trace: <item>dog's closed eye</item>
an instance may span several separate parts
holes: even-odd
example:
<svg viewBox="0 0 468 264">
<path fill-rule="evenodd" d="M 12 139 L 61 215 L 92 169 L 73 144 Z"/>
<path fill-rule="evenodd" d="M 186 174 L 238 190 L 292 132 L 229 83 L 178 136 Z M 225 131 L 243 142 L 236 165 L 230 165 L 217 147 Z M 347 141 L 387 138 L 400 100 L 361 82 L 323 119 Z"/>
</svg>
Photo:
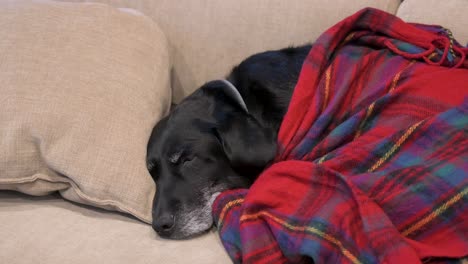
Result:
<svg viewBox="0 0 468 264">
<path fill-rule="evenodd" d="M 173 164 L 174 165 L 185 165 L 190 162 L 196 158 L 196 156 L 193 156 L 189 155 L 183 151 L 179 151 L 169 156 L 169 162 Z"/>
</svg>

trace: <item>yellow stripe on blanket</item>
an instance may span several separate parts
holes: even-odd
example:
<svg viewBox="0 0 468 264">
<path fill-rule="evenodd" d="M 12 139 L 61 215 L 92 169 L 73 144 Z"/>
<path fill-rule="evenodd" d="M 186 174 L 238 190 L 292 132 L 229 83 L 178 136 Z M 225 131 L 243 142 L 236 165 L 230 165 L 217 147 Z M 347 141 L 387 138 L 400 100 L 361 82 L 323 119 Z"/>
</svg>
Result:
<svg viewBox="0 0 468 264">
<path fill-rule="evenodd" d="M 466 195 L 468 194 L 468 187 L 465 187 L 462 191 L 447 201 L 446 202 L 431 213 L 408 228 L 402 232 L 402 236 L 407 236 L 412 233 L 419 229 L 430 222 L 431 221 L 444 212 L 451 206 L 460 200 Z"/>
<path fill-rule="evenodd" d="M 234 200 L 233 200 L 227 203 L 224 207 L 219 217 L 218 223 L 218 227 L 220 227 L 222 224 L 224 220 L 224 218 L 228 210 L 233 207 L 242 203 L 245 200 L 242 198 Z"/>
<path fill-rule="evenodd" d="M 424 121 L 421 121 L 417 123 L 412 125 L 400 138 L 393 147 L 371 167 L 367 172 L 372 172 L 374 171 L 382 165 L 391 155 L 395 153 L 395 152 L 409 137 L 422 123 Z"/>
</svg>

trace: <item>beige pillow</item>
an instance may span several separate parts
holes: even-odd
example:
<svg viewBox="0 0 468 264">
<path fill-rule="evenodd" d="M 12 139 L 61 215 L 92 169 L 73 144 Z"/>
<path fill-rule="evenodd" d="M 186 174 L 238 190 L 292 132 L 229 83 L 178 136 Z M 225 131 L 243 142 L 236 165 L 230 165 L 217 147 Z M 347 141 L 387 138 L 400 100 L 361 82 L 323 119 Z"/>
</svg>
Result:
<svg viewBox="0 0 468 264">
<path fill-rule="evenodd" d="M 155 23 L 136 12 L 115 9 L 101 4 L 81 4 L 15 0 L 11 1 L 0 1 L 0 189 L 15 190 L 33 195 L 44 195 L 58 190 L 64 198 L 77 202 L 129 213 L 146 222 L 151 222 L 151 207 L 155 186 L 145 166 L 146 145 L 153 126 L 169 108 L 171 95 L 169 85 L 170 69 L 166 38 Z"/>
</svg>

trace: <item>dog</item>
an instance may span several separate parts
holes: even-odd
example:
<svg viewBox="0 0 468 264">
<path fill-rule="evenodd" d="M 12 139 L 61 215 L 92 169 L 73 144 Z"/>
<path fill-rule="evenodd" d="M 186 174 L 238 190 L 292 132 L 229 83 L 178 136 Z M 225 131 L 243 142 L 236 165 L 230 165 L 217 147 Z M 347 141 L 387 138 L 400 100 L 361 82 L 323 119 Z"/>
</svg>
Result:
<svg viewBox="0 0 468 264">
<path fill-rule="evenodd" d="M 206 83 L 183 100 L 164 118 L 157 123 L 152 132 L 147 147 L 147 167 L 157 186 L 152 209 L 153 219 L 152 227 L 160 237 L 171 239 L 186 239 L 207 232 L 213 225 L 211 210 L 212 203 L 218 194 L 225 190 L 237 188 L 248 188 L 256 178 L 274 158 L 277 147 L 276 143 L 279 127 L 286 112 L 303 63 L 312 45 L 305 45 L 255 54 L 246 59 L 233 69 L 225 80 L 217 80 Z"/>
</svg>

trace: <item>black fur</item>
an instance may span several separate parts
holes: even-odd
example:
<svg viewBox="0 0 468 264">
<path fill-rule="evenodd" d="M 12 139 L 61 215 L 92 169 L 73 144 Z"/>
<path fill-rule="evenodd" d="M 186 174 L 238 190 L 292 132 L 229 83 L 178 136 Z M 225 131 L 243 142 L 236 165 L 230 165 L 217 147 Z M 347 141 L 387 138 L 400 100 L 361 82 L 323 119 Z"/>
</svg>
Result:
<svg viewBox="0 0 468 264">
<path fill-rule="evenodd" d="M 228 189 L 249 187 L 258 175 L 272 160 L 276 152 L 276 140 L 279 127 L 287 109 L 304 60 L 311 47 L 308 45 L 296 48 L 289 48 L 261 53 L 251 56 L 235 67 L 227 78 L 237 89 L 247 105 L 248 113 L 244 110 L 229 90 L 225 82 L 219 81 L 208 82 L 186 98 L 155 126 L 148 144 L 147 155 L 148 168 L 157 185 L 157 190 L 153 205 L 153 227 L 160 236 L 175 239 L 187 238 L 204 232 L 212 226 L 211 203 L 215 194 Z"/>
</svg>

